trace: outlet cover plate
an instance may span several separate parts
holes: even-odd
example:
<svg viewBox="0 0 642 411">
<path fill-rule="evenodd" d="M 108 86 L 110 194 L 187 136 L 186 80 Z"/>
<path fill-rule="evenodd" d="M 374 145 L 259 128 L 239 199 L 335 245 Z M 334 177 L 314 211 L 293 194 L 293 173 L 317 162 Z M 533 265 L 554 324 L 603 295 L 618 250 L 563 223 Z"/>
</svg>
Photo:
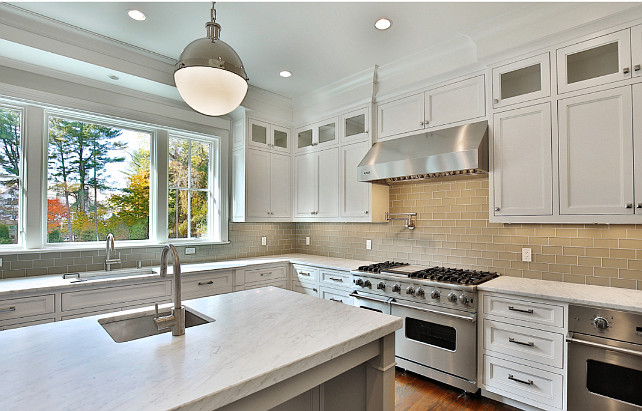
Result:
<svg viewBox="0 0 642 411">
<path fill-rule="evenodd" d="M 267 238 L 266 236 L 262 236 L 261 239 L 261 244 L 262 246 L 266 246 L 267 244 Z"/>
<path fill-rule="evenodd" d="M 372 248 L 372 241 L 368 239 L 367 241 L 366 239 L 366 250 L 371 250 Z"/>
<path fill-rule="evenodd" d="M 310 237 L 305 237 L 305 245 L 310 245 Z"/>
<path fill-rule="evenodd" d="M 531 262 L 532 260 L 532 249 L 530 248 L 522 248 L 522 261 L 525 262 Z"/>
<path fill-rule="evenodd" d="M 196 254 L 196 250 L 195 247 L 186 247 L 185 250 L 185 254 L 187 255 L 191 255 Z"/>
</svg>

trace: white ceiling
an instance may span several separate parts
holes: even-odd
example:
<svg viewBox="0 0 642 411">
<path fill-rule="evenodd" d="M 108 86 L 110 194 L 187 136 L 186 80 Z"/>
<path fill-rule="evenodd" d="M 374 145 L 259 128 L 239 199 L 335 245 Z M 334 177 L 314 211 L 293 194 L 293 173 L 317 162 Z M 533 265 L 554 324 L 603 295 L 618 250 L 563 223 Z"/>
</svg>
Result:
<svg viewBox="0 0 642 411">
<path fill-rule="evenodd" d="M 482 29 L 514 23 L 516 17 L 544 9 L 548 12 L 577 7 L 585 3 L 494 3 L 486 2 L 468 3 L 370 2 L 336 3 L 290 2 L 284 3 L 217 2 L 217 21 L 222 27 L 221 38 L 235 49 L 243 61 L 252 85 L 291 98 L 297 97 L 365 70 L 429 50 L 436 50 L 454 37 L 468 36 Z M 211 3 L 165 2 L 17 2 L 12 4 L 22 9 L 177 60 L 187 43 L 205 35 L 205 22 L 209 20 Z M 373 26 L 376 19 L 384 16 L 390 18 L 394 24 L 388 31 L 378 31 Z M 137 8 L 147 15 L 147 21 L 137 22 L 126 16 L 127 9 Z M 66 71 L 79 76 L 86 69 L 80 66 Z M 294 74 L 288 79 L 279 77 L 280 70 L 289 70 Z M 105 75 L 94 69 L 87 77 Z M 22 61 L 30 62 L 26 50 Z M 20 60 L 20 54 L 12 53 L 12 58 Z M 32 63 L 39 58 L 31 56 Z M 165 90 L 166 97 L 173 94 Z M 67 66 L 62 63 L 55 68 Z"/>
</svg>

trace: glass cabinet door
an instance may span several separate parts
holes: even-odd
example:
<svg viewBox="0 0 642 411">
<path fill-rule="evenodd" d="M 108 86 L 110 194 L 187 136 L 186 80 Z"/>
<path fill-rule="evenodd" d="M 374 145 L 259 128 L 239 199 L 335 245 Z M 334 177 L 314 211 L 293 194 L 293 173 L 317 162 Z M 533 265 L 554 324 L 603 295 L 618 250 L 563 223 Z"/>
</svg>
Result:
<svg viewBox="0 0 642 411">
<path fill-rule="evenodd" d="M 303 149 L 308 147 L 312 147 L 313 143 L 313 128 L 305 128 L 297 132 L 297 149 Z"/>
<path fill-rule="evenodd" d="M 342 115 L 340 122 L 342 129 L 340 132 L 340 139 L 342 143 L 360 141 L 368 138 L 369 123 L 368 108 L 366 107 Z"/>
<path fill-rule="evenodd" d="M 272 137 L 272 149 L 276 151 L 280 151 L 290 153 L 289 140 L 290 130 L 286 128 L 276 125 L 272 125 L 271 133 Z"/>
<path fill-rule="evenodd" d="M 337 136 L 337 123 L 335 119 L 334 121 L 324 122 L 317 126 L 318 128 L 318 144 L 326 145 L 331 145 L 336 142 Z"/>
<path fill-rule="evenodd" d="M 558 78 L 558 90 L 562 93 L 607 83 L 631 78 L 631 48 L 630 29 L 617 32 L 565 47 L 557 50 Z"/>
<path fill-rule="evenodd" d="M 248 127 L 249 134 L 248 139 L 248 144 L 255 147 L 262 148 L 267 148 L 270 144 L 269 140 L 269 136 L 270 124 L 259 120 L 250 119 Z"/>
<path fill-rule="evenodd" d="M 493 107 L 500 107 L 521 102 L 550 96 L 550 70 L 549 52 L 492 69 L 493 77 Z"/>
</svg>

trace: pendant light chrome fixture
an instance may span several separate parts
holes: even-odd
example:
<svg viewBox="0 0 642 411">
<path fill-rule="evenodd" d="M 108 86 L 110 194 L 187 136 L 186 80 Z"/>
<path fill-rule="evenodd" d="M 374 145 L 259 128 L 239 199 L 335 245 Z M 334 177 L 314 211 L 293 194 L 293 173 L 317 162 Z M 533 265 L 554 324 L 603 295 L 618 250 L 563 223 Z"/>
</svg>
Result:
<svg viewBox="0 0 642 411">
<path fill-rule="evenodd" d="M 207 37 L 198 39 L 187 45 L 181 54 L 174 73 L 175 84 L 181 96 L 186 103 L 195 110 L 206 115 L 217 116 L 227 114 L 239 106 L 247 93 L 248 85 L 248 78 L 240 58 L 233 48 L 219 39 L 221 27 L 216 21 L 215 2 L 212 2 L 211 21 L 206 23 Z"/>
</svg>

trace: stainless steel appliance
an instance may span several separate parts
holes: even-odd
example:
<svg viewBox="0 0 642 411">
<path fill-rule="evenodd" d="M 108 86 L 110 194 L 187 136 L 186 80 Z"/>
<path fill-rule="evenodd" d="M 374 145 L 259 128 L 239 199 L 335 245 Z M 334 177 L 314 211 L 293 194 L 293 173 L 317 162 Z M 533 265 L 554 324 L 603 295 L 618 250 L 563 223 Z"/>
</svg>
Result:
<svg viewBox="0 0 642 411">
<path fill-rule="evenodd" d="M 623 411 L 642 410 L 642 314 L 588 307 L 571 305 L 569 309 L 568 364 L 568 411 L 598 410 Z"/>
<path fill-rule="evenodd" d="M 403 328 L 395 333 L 395 353 L 398 366 L 471 392 L 477 391 L 476 373 L 477 353 L 476 318 L 477 314 L 476 285 L 496 277 L 495 273 L 436 267 L 429 268 L 401 263 L 385 262 L 362 267 L 352 272 L 355 289 L 352 295 L 356 306 L 398 316 L 404 320 Z"/>
</svg>

